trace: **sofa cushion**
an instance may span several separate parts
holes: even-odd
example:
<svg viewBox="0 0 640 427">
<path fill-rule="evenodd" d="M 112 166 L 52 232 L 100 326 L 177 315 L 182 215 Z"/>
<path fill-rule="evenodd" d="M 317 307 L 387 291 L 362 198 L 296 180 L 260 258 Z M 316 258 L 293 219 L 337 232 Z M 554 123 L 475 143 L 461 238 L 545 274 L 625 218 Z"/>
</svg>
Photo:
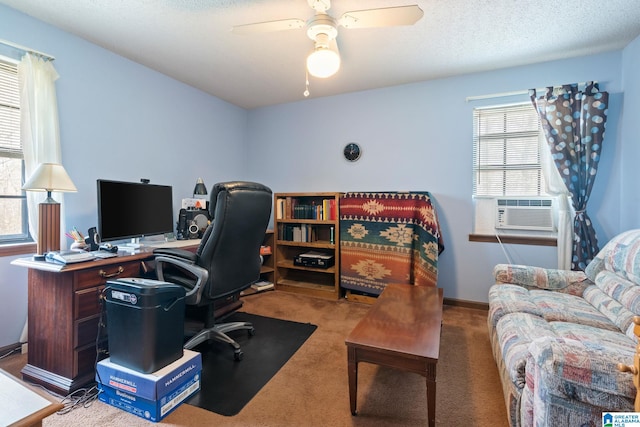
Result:
<svg viewBox="0 0 640 427">
<path fill-rule="evenodd" d="M 636 284 L 640 284 L 640 229 L 634 229 L 622 233 L 616 236 L 607 243 L 587 266 L 585 270 L 585 274 L 591 281 L 595 282 L 598 274 L 602 271 L 606 270 L 615 273 Z"/>
<path fill-rule="evenodd" d="M 539 316 L 541 317 L 542 313 L 530 299 L 529 291 L 521 286 L 508 284 L 500 284 L 491 286 L 489 293 L 489 309 L 488 318 L 490 329 L 495 328 L 496 324 L 505 314 L 512 313 L 527 313 Z"/>
<path fill-rule="evenodd" d="M 494 267 L 493 273 L 496 283 L 506 283 L 524 286 L 531 289 L 559 290 L 577 295 L 581 295 L 583 287 L 581 283 L 586 280 L 586 275 L 581 271 L 575 271 L 544 268 L 524 265 L 506 264 L 499 264 Z"/>
<path fill-rule="evenodd" d="M 514 385 L 519 389 L 523 389 L 525 382 L 525 365 L 529 351 L 529 344 L 536 339 L 551 336 L 555 336 L 555 333 L 547 321 L 538 316 L 527 313 L 507 313 L 496 323 L 496 333 L 497 339 L 500 345 L 500 352 L 509 376 Z"/>
<path fill-rule="evenodd" d="M 574 295 L 545 291 L 529 291 L 530 299 L 537 307 L 540 311 L 543 318 L 548 322 L 557 321 L 561 321 L 593 326 L 593 327 L 606 329 L 620 332 L 619 328 L 606 316 L 582 298 Z"/>
<path fill-rule="evenodd" d="M 613 272 L 636 284 L 640 284 L 640 230 L 633 230 L 623 234 L 618 241 L 618 245 L 605 257 L 605 270 Z"/>
<path fill-rule="evenodd" d="M 615 273 L 604 270 L 597 275 L 596 280 L 596 285 L 586 290 L 584 294 L 585 300 L 595 307 L 615 323 L 621 331 L 627 334 L 630 338 L 634 339 L 633 328 L 633 317 L 636 313 L 640 313 L 640 286 L 623 278 Z"/>
</svg>

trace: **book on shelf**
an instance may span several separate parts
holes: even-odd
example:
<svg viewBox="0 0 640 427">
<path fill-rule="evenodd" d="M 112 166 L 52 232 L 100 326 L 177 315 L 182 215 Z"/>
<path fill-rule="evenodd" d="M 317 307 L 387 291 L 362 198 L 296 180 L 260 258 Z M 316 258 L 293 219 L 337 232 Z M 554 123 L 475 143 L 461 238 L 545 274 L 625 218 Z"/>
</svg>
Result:
<svg viewBox="0 0 640 427">
<path fill-rule="evenodd" d="M 302 219 L 325 220 L 337 220 L 337 207 L 335 198 L 324 198 L 320 200 L 311 200 L 287 196 L 276 200 L 276 219 Z"/>
<path fill-rule="evenodd" d="M 324 199 L 323 202 L 323 220 L 329 220 L 331 219 L 330 215 L 331 209 L 331 201 L 334 199 Z"/>
<path fill-rule="evenodd" d="M 318 227 L 308 224 L 282 224 L 278 230 L 278 240 L 298 242 L 313 242 L 318 240 L 318 234 L 322 232 Z"/>
<path fill-rule="evenodd" d="M 285 218 L 289 220 L 292 216 L 291 212 L 295 203 L 294 199 L 289 196 L 285 198 Z"/>
</svg>

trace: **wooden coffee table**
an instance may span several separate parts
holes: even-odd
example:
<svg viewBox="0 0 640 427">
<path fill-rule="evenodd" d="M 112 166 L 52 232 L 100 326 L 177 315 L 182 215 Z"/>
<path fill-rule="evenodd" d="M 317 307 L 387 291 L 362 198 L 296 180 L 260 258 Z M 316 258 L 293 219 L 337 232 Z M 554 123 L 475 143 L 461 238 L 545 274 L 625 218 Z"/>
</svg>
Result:
<svg viewBox="0 0 640 427">
<path fill-rule="evenodd" d="M 45 392 L 26 383 L 19 379 L 14 377 L 0 368 L 0 425 L 4 426 L 9 425 L 18 427 L 35 426 L 42 426 L 42 420 L 46 417 L 56 412 L 64 407 L 57 399 Z"/>
<path fill-rule="evenodd" d="M 436 365 L 438 361 L 442 320 L 443 292 L 441 288 L 417 286 L 402 284 L 388 284 L 367 314 L 350 333 L 345 342 L 348 350 L 348 370 L 350 405 L 351 413 L 356 416 L 358 362 L 366 362 L 417 373 L 426 377 L 428 420 L 429 427 L 435 426 L 436 386 Z"/>
</svg>

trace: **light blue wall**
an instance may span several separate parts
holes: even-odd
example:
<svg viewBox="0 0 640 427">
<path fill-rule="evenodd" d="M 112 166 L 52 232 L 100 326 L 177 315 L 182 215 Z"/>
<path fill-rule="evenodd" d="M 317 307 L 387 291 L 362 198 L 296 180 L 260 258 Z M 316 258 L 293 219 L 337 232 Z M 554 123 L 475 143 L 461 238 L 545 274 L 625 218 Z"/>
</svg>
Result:
<svg viewBox="0 0 640 427">
<path fill-rule="evenodd" d="M 57 84 L 64 164 L 78 188 L 78 193 L 66 195 L 68 225 L 84 229 L 96 224 L 95 179 L 106 178 L 136 181 L 143 177 L 157 183 L 174 185 L 174 203 L 190 194 L 197 177 L 202 176 L 208 186 L 217 181 L 248 178 L 266 183 L 275 191 L 427 190 L 432 193 L 438 210 L 446 248 L 440 259 L 440 282 L 447 298 L 486 302 L 493 264 L 506 261 L 502 249 L 496 244 L 468 242 L 472 224 L 471 185 L 472 109 L 476 106 L 527 100 L 526 96 L 466 102 L 468 96 L 497 93 L 595 79 L 610 93 L 611 103 L 600 171 L 595 184 L 589 210 L 602 243 L 626 228 L 640 226 L 635 185 L 638 181 L 638 145 L 640 102 L 630 98 L 640 95 L 640 43 L 638 39 L 623 51 L 330 97 L 246 111 L 219 100 L 6 7 L 0 5 L 0 37 L 56 56 L 55 66 L 61 76 Z M 18 340 L 26 314 L 26 271 L 8 264 L 12 258 L 0 259 L 0 348 Z M 509 245 L 505 249 L 514 262 L 553 267 L 556 259 L 555 248 Z M 342 159 L 342 146 L 353 140 L 365 147 L 362 160 L 352 165 Z"/>
<path fill-rule="evenodd" d="M 640 181 L 640 169 L 639 165 L 640 155 L 640 37 L 638 37 L 623 50 L 622 74 L 623 78 L 623 85 L 625 89 L 623 109 L 620 120 L 622 124 L 623 155 L 621 165 L 621 180 L 620 180 L 622 199 L 620 212 L 621 216 L 621 230 L 640 227 L 640 192 L 638 188 Z"/>
<path fill-rule="evenodd" d="M 255 177 L 268 181 L 274 191 L 350 191 L 421 190 L 430 191 L 436 202 L 446 249 L 439 260 L 439 286 L 443 287 L 447 298 L 486 302 L 488 289 L 492 282 L 491 272 L 494 265 L 507 260 L 498 244 L 468 242 L 473 220 L 472 197 L 472 109 L 477 106 L 529 100 L 526 95 L 466 103 L 467 96 L 502 93 L 565 83 L 597 80 L 611 95 L 606 145 L 602 154 L 601 169 L 594 186 L 590 212 L 600 240 L 604 242 L 620 229 L 619 208 L 620 199 L 619 176 L 620 155 L 619 120 L 621 101 L 621 51 L 600 55 L 424 82 L 270 107 L 249 111 L 249 129 L 250 169 Z M 555 248 L 518 245 L 505 245 L 512 262 L 557 267 Z M 361 160 L 350 164 L 342 158 L 342 148 L 350 141 L 360 142 L 364 151 Z"/>
<path fill-rule="evenodd" d="M 97 224 L 96 193 L 96 179 L 101 178 L 131 181 L 147 178 L 153 183 L 172 185 L 176 213 L 182 198 L 191 196 L 197 178 L 202 177 L 209 188 L 217 181 L 244 179 L 247 168 L 245 143 L 247 111 L 211 96 L 4 6 L 0 6 L 0 38 L 55 56 L 54 64 L 60 76 L 56 84 L 58 102 L 63 163 L 79 192 L 65 194 L 66 222 L 68 227 L 77 226 L 81 231 Z M 26 317 L 27 305 L 27 282 L 25 269 L 9 265 L 12 258 L 0 258 L 0 347 L 17 342 Z"/>
</svg>

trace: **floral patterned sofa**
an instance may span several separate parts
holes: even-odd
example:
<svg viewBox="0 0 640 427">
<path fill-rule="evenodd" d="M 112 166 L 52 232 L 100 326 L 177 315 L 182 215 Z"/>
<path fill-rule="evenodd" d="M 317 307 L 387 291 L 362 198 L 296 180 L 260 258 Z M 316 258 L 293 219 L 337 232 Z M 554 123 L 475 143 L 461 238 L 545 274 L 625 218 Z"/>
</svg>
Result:
<svg viewBox="0 0 640 427">
<path fill-rule="evenodd" d="M 488 324 L 493 352 L 501 378 L 510 426 L 602 426 L 602 412 L 611 411 L 633 412 L 636 392 L 631 375 L 618 371 L 617 363 L 629 364 L 633 362 L 637 340 L 634 332 L 633 316 L 640 314 L 640 230 L 631 230 L 616 236 L 605 246 L 583 272 L 565 271 L 518 265 L 499 264 L 494 268 L 495 284 L 490 288 Z"/>
</svg>

